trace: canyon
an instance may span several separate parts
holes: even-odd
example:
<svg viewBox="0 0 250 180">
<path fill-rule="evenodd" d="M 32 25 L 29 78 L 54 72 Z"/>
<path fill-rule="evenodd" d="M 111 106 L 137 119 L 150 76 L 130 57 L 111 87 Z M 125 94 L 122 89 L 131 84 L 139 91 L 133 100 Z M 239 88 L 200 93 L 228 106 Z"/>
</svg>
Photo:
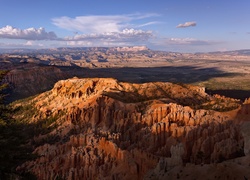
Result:
<svg viewBox="0 0 250 180">
<path fill-rule="evenodd" d="M 202 87 L 184 84 L 180 85 L 166 82 L 157 82 L 138 84 L 121 82 L 111 78 L 75 78 L 58 81 L 51 90 L 41 94 L 24 102 L 17 102 L 12 105 L 17 109 L 25 109 L 21 113 L 17 112 L 14 118 L 36 124 L 40 122 L 49 121 L 46 128 L 50 130 L 37 135 L 30 142 L 34 148 L 35 159 L 24 163 L 18 167 L 18 171 L 29 171 L 39 179 L 54 179 L 58 178 L 67 179 L 165 179 L 169 177 L 180 179 L 189 179 L 202 177 L 194 171 L 198 169 L 204 172 L 208 169 L 214 169 L 210 176 L 213 180 L 219 174 L 221 178 L 226 178 L 227 173 L 223 173 L 218 170 L 227 166 L 231 167 L 233 163 L 243 168 L 233 169 L 234 177 L 250 177 L 248 163 L 250 147 L 248 130 L 244 128 L 247 123 L 249 127 L 250 99 L 242 103 L 238 100 L 217 95 L 213 96 L 207 94 Z M 34 112 L 28 117 L 24 117 L 28 110 Z M 25 106 L 31 108 L 19 108 Z"/>
<path fill-rule="evenodd" d="M 29 179 L 105 179 L 109 180 L 128 179 L 143 179 L 147 180 L 166 179 L 204 179 L 204 173 L 207 179 L 250 179 L 249 165 L 250 155 L 250 136 L 249 132 L 250 124 L 250 50 L 204 53 L 182 53 L 155 51 L 142 46 L 122 47 L 63 48 L 32 50 L 5 50 L 0 56 L 0 70 L 4 70 L 6 74 L 0 82 L 8 84 L 8 89 L 4 90 L 7 113 L 0 113 L 0 127 L 2 131 L 0 135 L 2 159 L 6 157 L 9 161 L 6 166 L 1 160 L 0 178 Z M 6 167 L 13 170 L 6 171 Z"/>
<path fill-rule="evenodd" d="M 10 85 L 8 102 L 38 94 L 51 89 L 56 82 L 63 79 L 71 78 L 75 76 L 82 78 L 95 77 L 100 77 L 115 78 L 122 82 L 140 83 L 161 81 L 162 82 L 167 82 L 191 84 L 205 87 L 208 93 L 216 93 L 243 100 L 249 96 L 250 92 L 250 86 L 249 82 L 250 76 L 250 56 L 249 50 L 243 50 L 223 52 L 205 53 L 184 53 L 157 51 L 151 50 L 144 46 L 134 47 L 113 47 L 107 48 L 103 47 L 81 48 L 61 48 L 33 50 L 5 50 L 3 54 L 0 54 L 0 70 L 5 70 L 9 71 L 4 80 Z"/>
</svg>

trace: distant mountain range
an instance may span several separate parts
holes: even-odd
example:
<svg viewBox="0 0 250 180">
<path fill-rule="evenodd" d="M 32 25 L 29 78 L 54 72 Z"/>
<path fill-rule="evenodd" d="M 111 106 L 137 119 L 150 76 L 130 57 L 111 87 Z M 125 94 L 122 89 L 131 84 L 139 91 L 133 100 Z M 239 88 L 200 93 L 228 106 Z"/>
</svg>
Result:
<svg viewBox="0 0 250 180">
<path fill-rule="evenodd" d="M 68 53 L 73 52 L 73 53 L 85 51 L 85 52 L 94 51 L 106 52 L 109 51 L 116 52 L 114 51 L 121 52 L 127 52 L 146 51 L 151 51 L 150 49 L 145 46 L 131 46 L 127 47 L 61 47 L 57 48 L 39 49 L 28 49 L 24 48 L 16 49 L 8 49 L 0 48 L 0 53 L 22 54 L 31 53 L 35 53 L 48 54 L 58 52 L 64 52 Z"/>
<path fill-rule="evenodd" d="M 12 54 L 31 54 L 35 53 L 44 54 L 51 54 L 60 52 L 61 53 L 71 53 L 69 52 L 75 53 L 84 51 L 87 52 L 93 51 L 106 52 L 108 51 L 113 52 L 142 52 L 140 51 L 149 52 L 153 52 L 151 51 L 158 52 L 165 52 L 163 51 L 152 50 L 145 46 L 126 46 L 124 47 L 61 47 L 57 48 L 39 49 L 34 49 L 20 48 L 16 49 L 8 48 L 0 48 L 0 54 L 7 54 L 5 53 Z M 250 49 L 240 49 L 242 50 L 222 51 L 218 51 L 203 53 L 205 52 L 191 53 L 183 53 L 186 54 L 201 54 L 220 55 L 250 55 Z M 165 51 L 166 53 L 170 53 L 170 51 Z M 181 53 L 179 52 L 173 52 L 176 53 Z"/>
<path fill-rule="evenodd" d="M 239 50 L 227 51 L 223 51 L 211 52 L 208 54 L 221 54 L 236 55 L 250 55 L 250 49 L 241 49 L 243 50 Z"/>
</svg>

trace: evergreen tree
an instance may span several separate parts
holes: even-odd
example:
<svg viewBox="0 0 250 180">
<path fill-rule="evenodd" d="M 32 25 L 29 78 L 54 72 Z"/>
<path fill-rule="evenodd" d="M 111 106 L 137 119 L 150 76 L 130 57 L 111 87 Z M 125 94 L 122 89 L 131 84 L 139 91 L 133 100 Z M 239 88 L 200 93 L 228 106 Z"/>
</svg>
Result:
<svg viewBox="0 0 250 180">
<path fill-rule="evenodd" d="M 2 100 L 4 96 L 2 93 L 2 92 L 7 86 L 7 84 L 5 83 L 3 83 L 4 76 L 6 75 L 7 71 L 2 71 L 4 70 L 1 71 L 0 69 L 0 100 Z"/>
<path fill-rule="evenodd" d="M 7 84 L 3 82 L 4 75 L 8 72 L 6 71 L 0 71 L 0 125 L 4 125 L 5 124 L 6 114 L 6 108 L 4 104 L 3 103 L 3 98 L 6 96 L 3 94 L 3 90 L 7 87 Z"/>
<path fill-rule="evenodd" d="M 28 126 L 26 124 L 19 122 L 12 118 L 13 110 L 11 106 L 4 104 L 4 98 L 5 96 L 4 91 L 8 85 L 4 81 L 4 77 L 8 71 L 0 71 L 0 180 L 3 179 L 35 179 L 34 175 L 28 174 L 21 174 L 16 171 L 16 167 L 26 160 L 30 158 L 28 154 L 32 153 L 28 147 L 24 146 L 26 144 L 29 137 L 24 129 Z"/>
</svg>

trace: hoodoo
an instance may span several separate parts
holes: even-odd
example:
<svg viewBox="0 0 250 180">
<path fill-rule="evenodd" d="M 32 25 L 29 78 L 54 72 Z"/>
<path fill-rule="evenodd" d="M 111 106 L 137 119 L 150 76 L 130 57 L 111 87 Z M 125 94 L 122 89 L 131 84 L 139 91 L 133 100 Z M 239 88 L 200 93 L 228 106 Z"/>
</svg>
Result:
<svg viewBox="0 0 250 180">
<path fill-rule="evenodd" d="M 239 115 L 244 116 L 245 111 L 239 101 L 231 98 L 216 96 L 211 96 L 205 93 L 203 88 L 189 85 L 157 82 L 140 84 L 124 83 L 111 78 L 89 78 L 83 79 L 73 78 L 66 80 L 62 80 L 56 83 L 53 89 L 42 94 L 24 103 L 16 103 L 15 107 L 32 105 L 34 113 L 29 119 L 30 123 L 48 122 L 48 131 L 34 137 L 31 143 L 36 147 L 33 153 L 37 155 L 36 159 L 26 162 L 18 167 L 18 171 L 28 171 L 34 174 L 40 179 L 54 179 L 58 178 L 69 179 L 148 179 L 172 177 L 179 173 L 179 178 L 185 179 L 184 174 L 177 172 L 175 168 L 183 168 L 182 172 L 187 172 L 191 165 L 205 171 L 207 167 L 215 168 L 213 163 L 225 164 L 232 159 L 247 158 L 244 153 L 244 147 L 250 141 L 246 142 L 247 135 L 243 133 L 240 127 Z M 199 174 L 190 172 L 189 177 L 198 177 Z M 242 172 L 235 169 L 235 173 Z M 250 172 L 245 172 L 247 176 Z M 203 169 L 200 167 L 204 164 Z"/>
</svg>

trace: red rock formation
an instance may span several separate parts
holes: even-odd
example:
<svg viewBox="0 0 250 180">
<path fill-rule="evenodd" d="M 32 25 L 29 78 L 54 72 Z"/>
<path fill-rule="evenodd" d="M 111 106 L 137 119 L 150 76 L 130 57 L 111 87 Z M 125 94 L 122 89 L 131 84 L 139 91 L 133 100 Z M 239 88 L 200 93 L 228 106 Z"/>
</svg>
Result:
<svg viewBox="0 0 250 180">
<path fill-rule="evenodd" d="M 45 144 L 37 147 L 33 152 L 39 156 L 33 161 L 26 162 L 17 169 L 22 170 L 27 170 L 33 173 L 40 179 L 53 179 L 57 178 L 74 179 L 142 179 L 147 172 L 157 166 L 155 172 L 163 170 L 169 171 L 176 166 L 188 163 L 198 164 L 203 163 L 214 163 L 240 156 L 243 151 L 244 142 L 237 123 L 235 123 L 231 112 L 218 112 L 210 110 L 199 109 L 195 110 L 186 105 L 207 103 L 212 97 L 208 96 L 201 88 L 187 85 L 183 86 L 165 83 L 131 84 L 118 82 L 113 79 L 73 79 L 58 82 L 51 91 L 44 93 L 32 100 L 39 112 L 32 118 L 31 122 L 36 122 L 40 119 L 47 119 L 51 117 L 57 117 L 56 123 L 57 127 L 52 132 L 34 138 L 35 143 L 46 142 L 46 138 L 55 136 L 59 139 L 53 143 L 49 141 Z"/>
</svg>

